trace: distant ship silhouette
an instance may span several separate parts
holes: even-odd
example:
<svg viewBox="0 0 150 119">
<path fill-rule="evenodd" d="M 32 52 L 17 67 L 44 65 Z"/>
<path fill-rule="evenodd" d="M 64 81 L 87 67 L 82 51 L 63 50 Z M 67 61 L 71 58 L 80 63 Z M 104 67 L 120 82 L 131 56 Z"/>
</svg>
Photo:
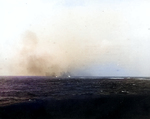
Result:
<svg viewBox="0 0 150 119">
<path fill-rule="evenodd" d="M 46 72 L 45 76 L 49 76 L 53 78 L 61 77 L 62 78 L 70 78 L 71 76 L 72 75 L 68 72 L 62 72 L 61 75 L 57 75 L 56 73 L 48 74 L 50 73 Z"/>
</svg>

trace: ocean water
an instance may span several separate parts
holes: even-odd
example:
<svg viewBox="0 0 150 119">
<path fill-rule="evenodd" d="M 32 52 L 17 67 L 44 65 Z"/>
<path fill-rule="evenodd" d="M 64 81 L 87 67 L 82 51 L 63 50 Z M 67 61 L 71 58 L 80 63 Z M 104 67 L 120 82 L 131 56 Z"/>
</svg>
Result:
<svg viewBox="0 0 150 119">
<path fill-rule="evenodd" d="M 112 95 L 127 95 L 146 94 L 150 94 L 150 81 L 139 78 L 127 79 L 129 78 L 116 78 L 110 79 L 112 78 L 108 78 L 88 77 L 90 78 L 84 77 L 65 78 L 61 78 L 41 77 L 32 77 L 28 76 L 30 77 L 0 77 L 0 106 L 13 104 L 16 103 L 30 101 L 38 99 L 54 98 L 55 99 L 63 99 L 78 96 L 91 96 Z"/>
</svg>

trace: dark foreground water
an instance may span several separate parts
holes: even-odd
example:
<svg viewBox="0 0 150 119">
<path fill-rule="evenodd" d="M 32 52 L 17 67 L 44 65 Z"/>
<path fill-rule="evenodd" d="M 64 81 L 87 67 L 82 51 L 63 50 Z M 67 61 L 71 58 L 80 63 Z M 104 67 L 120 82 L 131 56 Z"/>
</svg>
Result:
<svg viewBox="0 0 150 119">
<path fill-rule="evenodd" d="M 19 119 L 37 118 L 44 119 L 54 118 L 73 119 L 79 118 L 101 119 L 150 119 L 150 81 L 144 78 L 97 78 L 99 77 L 93 78 L 82 77 L 62 78 L 38 77 L 0 77 L 0 119 L 10 118 Z"/>
</svg>

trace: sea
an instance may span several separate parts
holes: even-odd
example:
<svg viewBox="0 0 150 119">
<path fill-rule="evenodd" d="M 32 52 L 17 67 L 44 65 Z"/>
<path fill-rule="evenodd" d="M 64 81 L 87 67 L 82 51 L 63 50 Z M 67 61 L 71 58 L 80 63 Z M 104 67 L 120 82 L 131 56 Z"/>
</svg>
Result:
<svg viewBox="0 0 150 119">
<path fill-rule="evenodd" d="M 82 76 L 74 77 L 60 77 L 30 76 L 1 76 L 0 79 L 0 106 L 10 105 L 13 104 L 22 102 L 33 101 L 39 99 L 58 99 L 56 100 L 67 99 L 72 97 L 81 96 L 88 96 L 93 97 L 91 96 L 112 95 L 127 95 L 146 94 L 150 94 L 150 82 L 149 77 L 86 77 Z"/>
</svg>

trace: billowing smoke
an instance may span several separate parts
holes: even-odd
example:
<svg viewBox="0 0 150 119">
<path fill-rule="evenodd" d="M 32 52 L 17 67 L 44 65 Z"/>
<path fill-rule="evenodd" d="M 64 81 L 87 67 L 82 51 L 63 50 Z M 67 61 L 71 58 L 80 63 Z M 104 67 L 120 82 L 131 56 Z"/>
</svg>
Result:
<svg viewBox="0 0 150 119">
<path fill-rule="evenodd" d="M 23 35 L 22 43 L 23 45 L 19 52 L 17 52 L 16 57 L 15 63 L 17 67 L 13 69 L 16 74 L 23 75 L 36 75 L 53 76 L 60 75 L 68 70 L 68 66 L 66 64 L 67 61 L 69 65 L 69 61 L 63 53 L 63 49 L 61 52 L 61 50 L 54 47 L 55 42 L 51 45 L 46 44 L 40 44 L 37 36 L 34 32 L 30 31 L 26 31 Z"/>
<path fill-rule="evenodd" d="M 93 52 L 89 53 L 87 48 L 85 48 L 85 45 L 79 41 L 75 39 L 74 38 L 75 41 L 64 40 L 57 42 L 50 42 L 50 43 L 39 40 L 37 36 L 34 32 L 30 31 L 27 31 L 23 34 L 22 39 L 22 46 L 15 56 L 14 60 L 15 62 L 15 67 L 12 68 L 15 70 L 13 70 L 15 74 L 20 75 L 33 75 L 52 76 L 60 76 L 67 72 L 72 72 L 72 70 L 77 69 L 80 67 L 84 67 L 86 65 L 90 63 L 91 59 L 88 59 L 89 56 L 87 56 Z"/>
<path fill-rule="evenodd" d="M 13 59 L 15 65 L 12 65 L 11 69 L 13 69 L 14 74 L 20 75 L 47 76 L 61 76 L 68 72 L 73 74 L 74 70 L 83 69 L 90 65 L 99 64 L 103 62 L 108 62 L 106 61 L 110 59 L 106 59 L 107 56 L 104 56 L 109 52 L 114 52 L 117 45 L 116 43 L 111 43 L 107 41 L 103 40 L 97 41 L 99 42 L 94 43 L 87 39 L 87 42 L 90 42 L 86 44 L 86 41 L 82 40 L 77 36 L 71 35 L 73 34 L 68 34 L 68 40 L 67 38 L 59 40 L 51 40 L 45 41 L 41 39 L 39 39 L 37 34 L 31 31 L 28 31 L 24 32 L 21 38 L 22 45 L 20 49 L 17 52 L 14 58 Z M 89 75 L 91 74 L 86 74 Z"/>
<path fill-rule="evenodd" d="M 125 51 L 123 45 L 126 45 L 126 39 L 125 35 L 126 31 L 126 26 L 123 21 L 122 15 L 116 12 L 106 11 L 106 13 L 95 10 L 91 12 L 87 12 L 83 10 L 76 10 L 72 9 L 68 10 L 64 9 L 60 11 L 55 11 L 55 15 L 51 14 L 50 19 L 44 16 L 36 20 L 28 26 L 28 28 L 23 31 L 21 36 L 16 42 L 13 49 L 13 55 L 10 59 L 9 65 L 9 75 L 18 75 L 57 76 L 61 76 L 65 73 L 69 72 L 69 73 L 74 75 L 78 75 L 77 72 L 82 70 L 84 72 L 88 67 L 96 65 L 102 65 L 108 62 L 112 63 L 114 62 L 118 64 L 124 63 L 124 60 L 129 60 L 127 58 L 123 58 L 126 56 L 121 54 Z M 85 75 L 91 75 L 92 73 L 91 71 Z M 125 25 L 124 29 L 121 28 Z"/>
</svg>

